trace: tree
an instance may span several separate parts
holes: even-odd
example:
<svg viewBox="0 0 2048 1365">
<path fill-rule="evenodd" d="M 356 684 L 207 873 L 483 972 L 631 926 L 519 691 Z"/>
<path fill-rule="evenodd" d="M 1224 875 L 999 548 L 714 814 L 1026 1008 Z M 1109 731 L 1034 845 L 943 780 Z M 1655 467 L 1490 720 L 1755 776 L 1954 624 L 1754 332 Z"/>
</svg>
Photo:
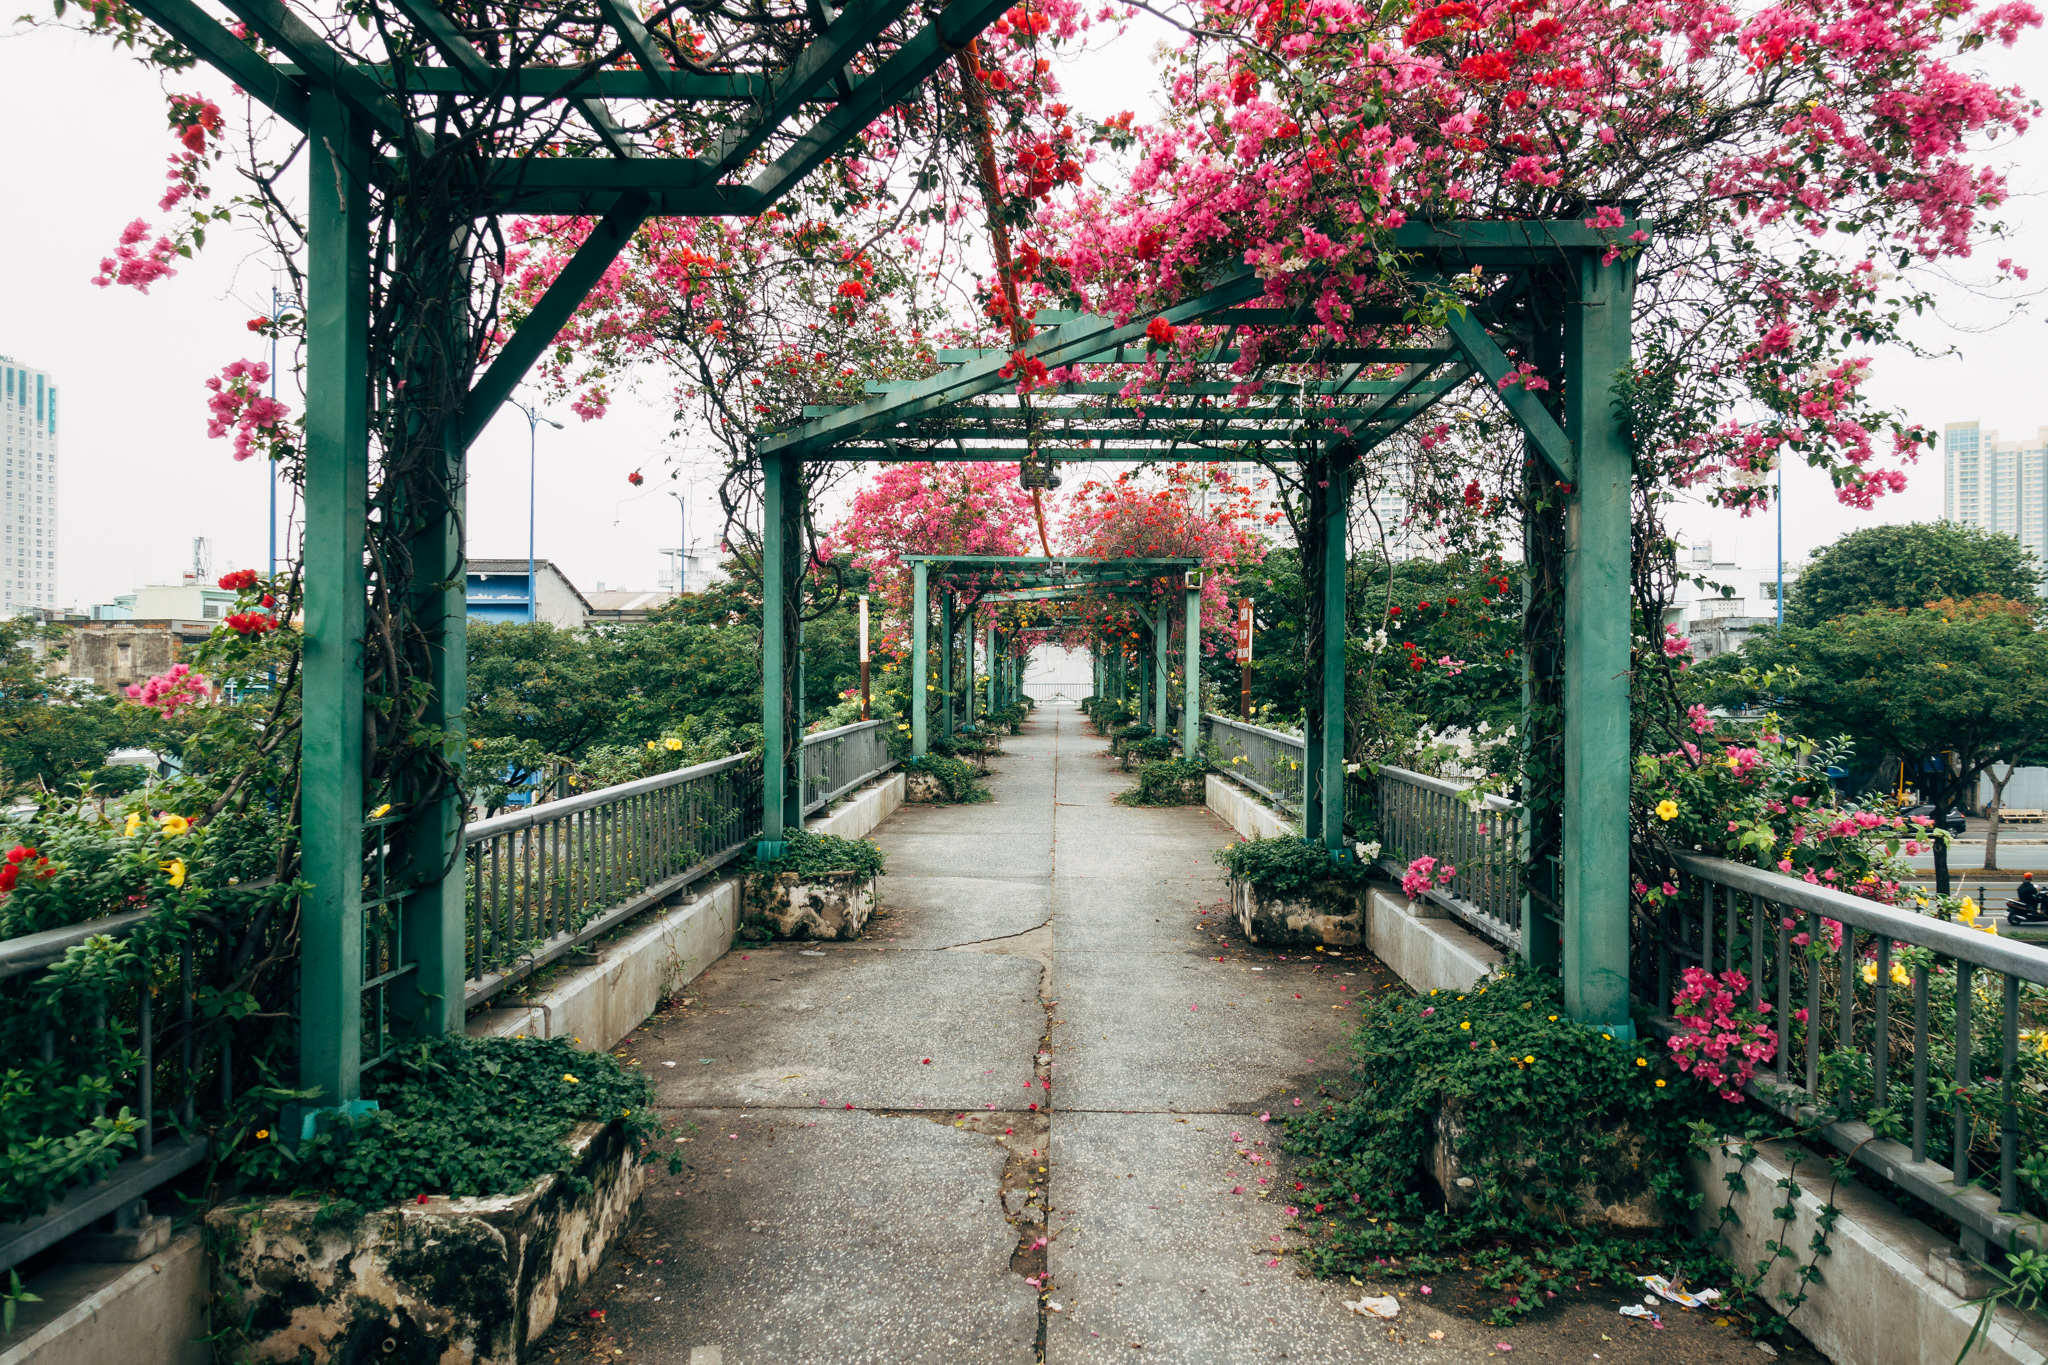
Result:
<svg viewBox="0 0 2048 1365">
<path fill-rule="evenodd" d="M 1865 527 L 1815 551 L 1785 603 L 1787 624 L 1805 627 L 1877 609 L 1914 609 L 1941 598 L 1969 598 L 1987 594 L 2030 604 L 2035 600 L 2044 574 L 2036 557 L 2013 536 L 1946 521 Z"/>
<path fill-rule="evenodd" d="M 2029 604 L 1983 597 L 1969 602 L 1940 604 L 1945 609 L 1873 610 L 1834 619 L 1821 626 L 1761 630 L 1745 648 L 1745 657 L 1769 678 L 1763 686 L 1804 733 L 1823 738 L 1847 736 L 1866 759 L 1891 754 L 1912 763 L 1929 756 L 1949 755 L 1931 781 L 1938 811 L 1962 802 L 1991 764 L 2015 762 L 2048 742 L 2048 633 L 2035 628 Z M 1947 891 L 1946 841 L 1935 846 L 1938 888 Z"/>
</svg>

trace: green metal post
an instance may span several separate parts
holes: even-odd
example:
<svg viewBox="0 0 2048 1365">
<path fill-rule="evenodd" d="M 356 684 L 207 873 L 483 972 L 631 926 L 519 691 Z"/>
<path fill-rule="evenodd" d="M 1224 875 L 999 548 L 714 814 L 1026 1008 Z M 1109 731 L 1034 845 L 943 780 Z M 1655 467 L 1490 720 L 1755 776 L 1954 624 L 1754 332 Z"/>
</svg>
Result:
<svg viewBox="0 0 2048 1365">
<path fill-rule="evenodd" d="M 1154 686 L 1152 695 L 1153 713 L 1153 734 L 1165 738 L 1169 729 L 1168 699 L 1169 679 L 1168 655 L 1170 620 L 1166 599 L 1162 594 L 1156 609 L 1153 660 Z"/>
<path fill-rule="evenodd" d="M 965 623 L 963 632 L 964 668 L 966 682 L 964 700 L 965 728 L 974 729 L 977 709 L 976 684 L 976 642 L 973 616 L 971 612 Z"/>
<path fill-rule="evenodd" d="M 927 715 L 929 627 L 929 597 L 928 564 L 921 560 L 913 564 L 914 588 L 911 695 L 912 752 L 915 757 L 929 753 L 928 719 Z"/>
<path fill-rule="evenodd" d="M 370 255 L 365 178 L 369 154 L 367 134 L 342 101 L 316 87 L 309 97 L 306 461 L 303 554 L 306 579 L 302 749 L 302 868 L 311 887 L 300 903 L 300 1086 L 318 1092 L 312 1108 L 350 1107 L 359 1097 L 364 946 L 362 903 L 365 721 L 362 649 L 366 612 L 364 561 L 368 475 L 368 307 Z"/>
<path fill-rule="evenodd" d="M 954 646 L 955 624 L 952 592 L 942 591 L 940 608 L 941 628 L 940 661 L 941 693 L 941 734 L 949 740 L 954 736 L 954 696 L 956 664 Z"/>
<path fill-rule="evenodd" d="M 415 1037 L 431 1037 L 462 1031 L 465 1021 L 467 867 L 461 855 L 465 811 L 460 789 L 452 788 L 421 798 L 406 814 L 399 845 L 403 851 L 400 873 L 416 889 L 403 903 L 401 952 L 415 969 L 391 984 L 393 1021 Z M 467 664 L 465 575 L 463 571 L 464 453 L 452 431 L 443 444 L 444 467 L 437 499 L 420 509 L 424 524 L 412 543 L 416 620 L 428 643 L 427 692 L 419 723 L 442 731 L 444 755 L 458 775 L 463 769 Z"/>
<path fill-rule="evenodd" d="M 1308 765 L 1321 768 L 1321 829 L 1304 829 L 1305 836 L 1319 839 L 1334 857 L 1344 851 L 1345 779 L 1346 611 L 1348 496 L 1351 480 L 1349 460 L 1331 460 L 1323 536 L 1321 677 L 1323 722 L 1320 751 L 1305 754 Z"/>
<path fill-rule="evenodd" d="M 1154 651 L 1143 649 L 1140 641 L 1141 652 L 1137 664 L 1137 722 L 1153 726 L 1157 733 L 1153 701 L 1157 686 L 1155 678 L 1153 661 Z"/>
<path fill-rule="evenodd" d="M 1196 755 L 1201 731 L 1200 698 L 1200 635 L 1201 591 L 1197 575 L 1189 575 L 1197 582 L 1185 588 L 1184 668 L 1183 757 L 1191 761 Z"/>
<path fill-rule="evenodd" d="M 1571 1017 L 1624 1038 L 1632 1037 L 1628 987 L 1629 905 L 1629 792 L 1631 584 L 1631 460 L 1614 406 L 1616 377 L 1630 364 L 1634 263 L 1625 258 L 1603 266 L 1598 253 L 1576 255 L 1576 297 L 1564 321 L 1566 426 L 1575 446 L 1577 480 L 1567 509 L 1564 597 L 1563 987 Z"/>
<path fill-rule="evenodd" d="M 788 600 L 793 587 L 791 562 L 801 513 L 800 460 L 780 451 L 763 451 L 763 526 L 761 560 L 763 609 L 762 644 L 763 749 L 762 830 L 758 855 L 766 860 L 786 852 L 788 833 L 801 824 L 800 732 L 794 724 L 796 702 L 791 685 L 795 660 Z"/>
<path fill-rule="evenodd" d="M 1008 704 L 1007 692 L 998 700 L 998 691 L 1005 682 L 1005 661 L 999 660 L 997 652 L 997 633 L 994 620 L 991 615 L 984 629 L 984 645 L 983 652 L 988 674 L 988 710 L 994 711 Z"/>
</svg>

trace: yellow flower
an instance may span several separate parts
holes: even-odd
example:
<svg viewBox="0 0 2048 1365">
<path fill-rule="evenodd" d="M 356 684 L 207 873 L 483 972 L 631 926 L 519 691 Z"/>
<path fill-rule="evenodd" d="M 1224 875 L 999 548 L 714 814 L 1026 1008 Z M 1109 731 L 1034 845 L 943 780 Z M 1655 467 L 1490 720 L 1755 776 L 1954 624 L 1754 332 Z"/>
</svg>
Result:
<svg viewBox="0 0 2048 1365">
<path fill-rule="evenodd" d="M 1552 1016 L 1548 1016 L 1548 1020 L 1551 1022 L 1557 1022 L 1558 1016 L 1554 1015 L 1550 1015 Z"/>
<path fill-rule="evenodd" d="M 1679 809 L 1675 802 L 1667 798 L 1659 803 L 1655 808 L 1655 814 L 1661 819 L 1668 822 L 1679 813 Z"/>
<path fill-rule="evenodd" d="M 1460 1030 L 1469 1030 L 1471 1026 L 1468 1020 L 1460 1023 Z"/>
<path fill-rule="evenodd" d="M 1901 964 L 1894 962 L 1890 969 L 1890 979 L 1893 984 L 1902 986 L 1911 984 L 1911 975 Z"/>
<path fill-rule="evenodd" d="M 658 750 L 660 746 L 659 742 L 655 740 L 649 740 L 646 747 L 650 750 Z"/>
<path fill-rule="evenodd" d="M 1523 1059 L 1524 1064 L 1534 1064 L 1535 1058 L 1531 1055 L 1526 1055 Z"/>
<path fill-rule="evenodd" d="M 1612 1033 L 1603 1033 L 1603 1039 L 1611 1041 L 1612 1039 Z"/>
<path fill-rule="evenodd" d="M 561 1079 L 566 1083 L 574 1084 L 579 1083 L 577 1078 L 571 1074 L 565 1073 Z"/>
<path fill-rule="evenodd" d="M 270 1134 L 268 1129 L 258 1129 L 255 1136 L 259 1140 L 267 1140 Z"/>
<path fill-rule="evenodd" d="M 380 819 L 387 815 L 391 811 L 392 807 L 389 803 L 384 803 L 373 809 L 370 813 L 369 819 Z"/>
<path fill-rule="evenodd" d="M 1973 899 L 1967 896 L 1962 899 L 1958 914 L 1959 921 L 1965 925 L 1974 926 L 1979 910 Z"/>
<path fill-rule="evenodd" d="M 167 813 L 159 817 L 159 822 L 165 837 L 176 837 L 188 832 L 191 823 L 184 817 L 176 814 Z"/>
<path fill-rule="evenodd" d="M 1662 1079 L 1657 1079 L 1654 1084 L 1656 1088 L 1666 1088 L 1666 1081 Z"/>
<path fill-rule="evenodd" d="M 665 748 L 670 751 L 679 751 L 683 746 L 682 742 L 679 738 L 670 737 L 665 740 Z"/>
<path fill-rule="evenodd" d="M 1865 961 L 1859 969 L 1862 980 L 1867 984 L 1874 984 L 1877 976 L 1877 968 L 1875 962 Z"/>
<path fill-rule="evenodd" d="M 1643 1058 L 1638 1058 L 1636 1061 L 1636 1066 L 1643 1067 L 1647 1066 L 1647 1061 Z"/>
<path fill-rule="evenodd" d="M 134 838 L 143 825 L 143 816 L 138 812 L 131 812 L 127 818 L 124 830 L 124 837 Z"/>
<path fill-rule="evenodd" d="M 161 870 L 165 872 L 168 876 L 171 887 L 176 888 L 183 886 L 186 877 L 186 868 L 181 859 L 174 859 L 160 864 Z"/>
</svg>

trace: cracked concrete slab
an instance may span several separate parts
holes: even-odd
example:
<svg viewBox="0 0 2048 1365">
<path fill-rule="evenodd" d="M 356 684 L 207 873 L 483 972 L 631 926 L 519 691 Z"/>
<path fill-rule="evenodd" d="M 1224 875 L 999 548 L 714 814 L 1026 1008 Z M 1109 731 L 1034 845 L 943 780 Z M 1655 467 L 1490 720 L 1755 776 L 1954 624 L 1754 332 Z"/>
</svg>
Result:
<svg viewBox="0 0 2048 1365">
<path fill-rule="evenodd" d="M 1045 1027 L 1037 962 L 997 955 L 880 951 L 860 945 L 829 951 L 780 944 L 730 953 L 692 983 L 692 1006 L 663 1016 L 636 1032 L 636 1048 L 664 1106 L 755 1105 L 926 1109 L 1009 1105 L 1033 1072 L 1032 1058 Z"/>
<path fill-rule="evenodd" d="M 693 1350 L 717 1346 L 724 1365 L 787 1365 L 791 1362 L 1029 1365 L 1034 1358 L 1039 1316 L 1034 1291 L 1010 1266 L 1020 1235 L 1003 1205 L 1002 1175 L 1010 1155 L 998 1139 L 917 1116 L 886 1117 L 841 1110 L 808 1115 L 691 1109 L 673 1113 L 691 1141 L 675 1144 L 689 1163 L 679 1177 L 651 1166 L 641 1221 L 616 1262 L 601 1310 L 615 1349 L 640 1365 L 690 1365 Z"/>
<path fill-rule="evenodd" d="M 1186 1365 L 1235 1365 L 1271 1361 L 1328 1365 L 1396 1359 L 1421 1365 L 1474 1358 L 1483 1348 L 1479 1327 L 1404 1301 L 1408 1345 L 1389 1342 L 1383 1325 L 1361 1319 L 1342 1306 L 1359 1291 L 1348 1283 L 1303 1280 L 1285 1249 L 1301 1242 L 1280 1195 L 1230 1194 L 1238 1185 L 1258 1189 L 1250 1167 L 1236 1151 L 1270 1155 L 1278 1133 L 1237 1115 L 1078 1114 L 1064 1108 L 1054 1119 L 1050 1165 L 1054 1229 L 1048 1255 L 1055 1295 L 1064 1310 L 1047 1324 L 1046 1365 L 1080 1365 L 1161 1357 Z M 1432 1329 L 1446 1332 L 1441 1344 L 1416 1340 Z"/>
<path fill-rule="evenodd" d="M 1047 879 L 993 878 L 905 875 L 884 876 L 880 881 L 880 909 L 867 934 L 872 939 L 905 949 L 937 949 L 1024 932 L 1045 925 L 1052 915 L 1052 887 Z"/>
</svg>

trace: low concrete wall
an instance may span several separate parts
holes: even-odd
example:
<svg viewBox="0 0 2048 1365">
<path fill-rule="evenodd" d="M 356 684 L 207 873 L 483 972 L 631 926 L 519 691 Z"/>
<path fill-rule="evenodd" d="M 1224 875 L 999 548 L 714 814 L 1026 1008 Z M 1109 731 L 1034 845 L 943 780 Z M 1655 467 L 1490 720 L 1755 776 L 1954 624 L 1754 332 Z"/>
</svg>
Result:
<svg viewBox="0 0 2048 1365">
<path fill-rule="evenodd" d="M 0 1346 L 0 1365 L 207 1365 L 213 1357 L 207 1342 L 207 1266 L 200 1233 L 194 1228 L 174 1237 L 161 1252 L 135 1264 L 61 1264 L 27 1281 L 24 1287 L 42 1301 L 20 1304 L 14 1333 Z"/>
<path fill-rule="evenodd" d="M 1247 839 L 1299 835 L 1298 825 L 1264 803 L 1254 794 L 1219 775 L 1213 773 L 1206 775 L 1205 804 Z"/>
<path fill-rule="evenodd" d="M 1368 897 L 1367 946 L 1412 988 L 1424 992 L 1435 989 L 1465 992 L 1505 961 L 1502 951 L 1427 901 L 1414 901 L 1394 890 L 1375 886 Z"/>
<path fill-rule="evenodd" d="M 1962 1260 L 1956 1246 L 1870 1190 L 1851 1184 L 1834 1185 L 1826 1161 L 1783 1143 L 1764 1143 L 1743 1173 L 1744 1192 L 1733 1197 L 1738 1220 L 1721 1231 L 1722 1251 L 1736 1264 L 1751 1268 L 1768 1254 L 1764 1242 L 1775 1239 L 1801 1251 L 1797 1260 L 1777 1260 L 1762 1292 L 1779 1311 L 1776 1294 L 1795 1290 L 1797 1266 L 1806 1264 L 1819 1210 L 1830 1198 L 1841 1214 L 1826 1242 L 1830 1253 L 1820 1260 L 1821 1276 L 1791 1322 L 1836 1365 L 1943 1365 L 1956 1359 L 1979 1314 L 1967 1301 L 1992 1289 L 1991 1280 Z M 2038 1365 L 2048 1358 L 2048 1325 L 2035 1316 L 2003 1309 L 1969 1356 L 1970 1365 Z M 1706 1197 L 1702 1224 L 1711 1232 L 1728 1189 L 1723 1177 L 1738 1167 L 1736 1158 L 1718 1153 L 1695 1160 L 1695 1178 Z M 1774 1217 L 1783 1197 L 1776 1183 L 1795 1171 L 1801 1193 L 1789 1224 Z"/>
<path fill-rule="evenodd" d="M 1375 886 L 1367 897 L 1365 944 L 1412 988 L 1424 993 L 1433 989 L 1467 990 L 1504 960 L 1501 951 L 1428 902 L 1415 903 L 1397 892 Z M 1298 835 L 1298 827 L 1249 791 L 1212 772 L 1206 778 L 1206 805 L 1248 839 Z"/>
<path fill-rule="evenodd" d="M 468 1022 L 471 1035 L 570 1037 L 589 1050 L 609 1049 L 653 1013 L 662 1000 L 684 986 L 729 949 L 743 915 L 738 879 L 724 878 L 697 888 L 686 902 L 654 911 L 632 932 L 599 947 L 596 960 L 555 981 L 546 990 L 514 1004 L 477 1012 Z M 805 826 L 813 832 L 852 838 L 866 836 L 905 801 L 906 781 L 902 772 L 892 772 L 850 795 L 837 808 L 812 817 Z"/>
</svg>

